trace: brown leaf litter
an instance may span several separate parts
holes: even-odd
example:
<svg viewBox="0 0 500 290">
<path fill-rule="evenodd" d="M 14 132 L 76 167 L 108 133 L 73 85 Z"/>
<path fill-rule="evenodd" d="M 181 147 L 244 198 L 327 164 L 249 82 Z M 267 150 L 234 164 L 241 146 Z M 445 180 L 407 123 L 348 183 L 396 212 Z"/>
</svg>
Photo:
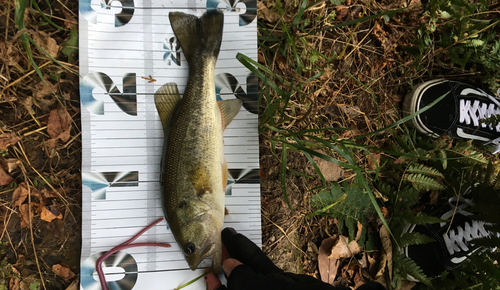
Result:
<svg viewBox="0 0 500 290">
<path fill-rule="evenodd" d="M 344 172 L 343 168 L 336 164 L 318 157 L 314 156 L 313 155 L 313 159 L 320 171 L 323 175 L 326 181 L 337 181 L 344 176 Z"/>
<path fill-rule="evenodd" d="M 1 165 L 0 163 L 0 186 L 9 185 L 14 180 L 11 176 L 7 174 Z"/>
<path fill-rule="evenodd" d="M 21 227 L 25 228 L 31 225 L 34 216 L 37 212 L 44 221 L 50 222 L 56 219 L 62 219 L 63 217 L 57 204 L 53 204 L 47 205 L 48 201 L 42 192 L 33 187 L 29 187 L 24 183 L 19 184 L 18 188 L 13 192 L 12 201 L 15 207 L 19 207 L 19 215 L 21 222 Z"/>
<path fill-rule="evenodd" d="M 51 57 L 56 58 L 60 47 L 57 43 L 55 39 L 53 38 L 48 34 L 42 31 L 37 31 L 31 33 L 33 40 L 45 50 Z"/>
<path fill-rule="evenodd" d="M 4 133 L 0 135 L 0 150 L 8 150 L 8 147 L 13 145 L 20 141 L 20 137 L 17 136 L 16 133 L 12 132 L 10 133 Z"/>
<path fill-rule="evenodd" d="M 67 267 L 65 267 L 59 264 L 56 264 L 52 266 L 52 271 L 56 274 L 62 276 L 65 281 L 69 282 L 74 278 L 76 277 L 75 273 L 74 273 Z"/>
<path fill-rule="evenodd" d="M 61 106 L 57 109 L 51 111 L 48 119 L 47 130 L 48 133 L 52 139 L 59 139 L 63 141 L 63 142 L 67 142 L 70 138 L 71 125 L 72 119 L 71 117 L 65 108 Z"/>
</svg>

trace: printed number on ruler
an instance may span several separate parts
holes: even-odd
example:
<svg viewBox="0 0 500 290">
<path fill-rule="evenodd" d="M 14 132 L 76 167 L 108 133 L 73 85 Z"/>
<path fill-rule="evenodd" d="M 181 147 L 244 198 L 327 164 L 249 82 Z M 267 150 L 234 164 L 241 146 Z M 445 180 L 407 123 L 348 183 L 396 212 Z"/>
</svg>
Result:
<svg viewBox="0 0 500 290">
<path fill-rule="evenodd" d="M 84 107 L 92 113 L 99 115 L 104 115 L 104 102 L 94 98 L 92 92 L 94 88 L 99 88 L 104 89 L 109 96 L 122 111 L 130 115 L 137 116 L 136 76 L 136 73 L 128 73 L 123 76 L 123 94 L 118 88 L 107 74 L 100 72 L 92 72 L 82 78 L 80 88 L 81 101 Z"/>
<path fill-rule="evenodd" d="M 249 24 L 256 18 L 257 12 L 257 0 L 240 0 L 242 1 L 236 0 L 207 0 L 207 10 L 217 9 L 220 3 L 226 4 L 226 11 L 233 11 L 237 9 L 237 4 L 241 3 L 245 4 L 246 8 L 246 13 L 239 15 L 239 26 L 244 26 Z"/>
<path fill-rule="evenodd" d="M 115 274 L 110 274 L 106 275 L 106 278 L 108 289 L 130 290 L 135 286 L 138 276 L 138 267 L 135 259 L 129 254 L 120 250 L 112 255 L 103 262 L 103 269 L 108 273 L 117 273 Z M 100 283 L 98 278 L 94 277 L 96 274 L 96 260 L 106 252 L 101 252 L 92 255 L 83 262 L 81 269 L 81 288 L 85 290 L 92 290 L 101 289 Z"/>
<path fill-rule="evenodd" d="M 107 14 L 105 10 L 117 9 L 121 9 L 120 13 L 115 13 L 115 27 L 125 26 L 132 18 L 134 13 L 134 0 L 107 0 L 93 1 L 96 2 L 101 2 L 97 5 L 92 5 L 92 0 L 79 0 L 79 8 L 80 12 L 85 19 L 91 23 L 97 24 L 98 20 L 98 14 Z M 113 6 L 113 2 L 118 2 L 121 3 Z M 100 9 L 100 11 L 96 10 L 94 9 Z"/>
<path fill-rule="evenodd" d="M 93 200 L 106 200 L 106 189 L 109 187 L 124 187 L 139 186 L 138 179 L 139 174 L 138 171 L 131 171 L 129 172 L 93 172 L 95 173 L 82 172 L 82 184 L 90 188 L 93 194 Z"/>
<path fill-rule="evenodd" d="M 166 39 L 163 42 L 163 48 L 168 51 L 164 54 L 163 58 L 164 62 L 168 65 L 172 65 L 172 62 L 176 64 L 177 66 L 181 66 L 181 60 L 180 45 L 177 41 L 175 37 L 170 37 L 172 38 Z"/>
<path fill-rule="evenodd" d="M 258 80 L 256 76 L 251 72 L 247 77 L 247 92 L 245 92 L 237 80 L 232 74 L 226 73 L 222 73 L 215 76 L 216 96 L 218 100 L 222 100 L 221 95 L 221 90 L 225 88 L 230 90 L 235 96 L 243 102 L 243 107 L 251 113 L 258 114 Z"/>
</svg>

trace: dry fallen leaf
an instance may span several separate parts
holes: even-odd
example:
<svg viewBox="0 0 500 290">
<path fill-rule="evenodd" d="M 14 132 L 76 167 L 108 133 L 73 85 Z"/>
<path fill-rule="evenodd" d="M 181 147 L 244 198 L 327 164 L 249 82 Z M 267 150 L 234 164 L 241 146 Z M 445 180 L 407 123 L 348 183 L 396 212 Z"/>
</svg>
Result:
<svg viewBox="0 0 500 290">
<path fill-rule="evenodd" d="M 380 158 L 381 154 L 379 153 L 370 153 L 372 154 L 367 156 L 368 160 L 368 164 L 369 168 L 374 169 L 375 169 L 380 166 Z"/>
<path fill-rule="evenodd" d="M 9 146 L 16 144 L 20 139 L 16 134 L 12 132 L 13 133 L 4 133 L 0 135 L 0 150 L 7 150 Z"/>
<path fill-rule="evenodd" d="M 50 36 L 42 31 L 38 31 L 35 33 L 33 33 L 33 40 L 45 50 L 48 54 L 54 58 L 56 58 L 58 53 L 59 49 L 60 48 L 55 39 Z"/>
<path fill-rule="evenodd" d="M 353 119 L 358 117 L 364 115 L 364 114 L 360 109 L 358 106 L 350 106 L 343 104 L 339 104 L 337 105 L 349 118 L 353 118 Z"/>
<path fill-rule="evenodd" d="M 348 258 L 353 256 L 361 252 L 362 248 L 359 246 L 357 242 L 353 240 L 348 244 L 347 245 L 348 237 L 340 235 L 337 244 L 333 247 L 330 255 L 329 258 L 332 259 Z"/>
<path fill-rule="evenodd" d="M 52 139 L 60 139 L 64 142 L 67 142 L 70 138 L 71 123 L 72 119 L 71 117 L 64 107 L 60 107 L 60 108 L 52 110 L 49 117 L 48 121 L 47 130 Z"/>
<path fill-rule="evenodd" d="M 383 277 L 384 272 L 385 274 L 386 267 L 385 267 L 387 263 L 387 257 L 384 251 L 380 256 L 379 259 L 379 264 L 377 274 L 376 272 L 375 277 L 374 279 L 378 281 L 379 278 Z"/>
<path fill-rule="evenodd" d="M 24 202 L 28 195 L 28 191 L 24 182 L 20 184 L 19 184 L 18 188 L 15 189 L 13 193 L 12 200 L 12 201 L 14 204 L 14 206 L 19 206 Z"/>
<path fill-rule="evenodd" d="M 336 5 L 335 8 L 337 13 L 336 20 L 341 21 L 346 15 L 347 17 L 348 11 L 349 13 L 349 8 L 347 6 L 343 5 Z"/>
<path fill-rule="evenodd" d="M 14 170 L 18 168 L 18 160 L 14 158 L 8 158 L 10 159 L 5 159 L 5 162 L 7 166 L 7 172 L 10 173 L 14 171 Z"/>
<path fill-rule="evenodd" d="M 3 167 L 0 164 L 0 186 L 9 185 L 14 179 L 4 171 Z"/>
<path fill-rule="evenodd" d="M 338 259 L 330 259 L 329 256 L 331 252 L 332 248 L 336 243 L 338 238 L 337 236 L 332 236 L 332 237 L 324 239 L 321 244 L 319 249 L 318 260 L 318 266 L 321 278 L 322 281 L 331 285 L 335 280 L 340 262 Z"/>
<path fill-rule="evenodd" d="M 11 42 L 8 42 L 0 41 L 0 59 L 5 65 L 10 66 L 16 66 L 20 65 L 18 63 L 20 59 L 20 54 L 18 53 L 19 51 L 18 49 L 14 49 L 14 47 Z M 10 74 L 6 74 L 7 76 Z"/>
<path fill-rule="evenodd" d="M 377 264 L 377 260 L 378 256 L 375 252 L 371 254 L 375 255 L 373 257 L 367 254 L 366 256 L 367 256 L 368 261 L 369 265 L 368 270 L 370 274 L 370 275 L 373 279 L 376 275 L 377 270 L 378 272 Z"/>
<path fill-rule="evenodd" d="M 60 196 L 64 196 L 71 191 L 69 190 L 71 189 L 65 187 L 61 187 L 54 190 L 41 189 L 43 190 L 41 192 L 43 197 L 47 199 L 48 198 L 54 198 Z"/>
<path fill-rule="evenodd" d="M 67 29 L 72 29 L 74 25 L 76 25 L 78 22 L 75 16 L 69 12 L 66 11 L 66 9 L 62 9 L 62 11 L 64 15 L 66 21 L 64 21 L 64 27 Z"/>
<path fill-rule="evenodd" d="M 33 218 L 33 213 L 30 214 L 29 204 L 21 204 L 19 207 L 19 216 L 21 220 L 21 227 L 24 228 L 28 227 L 31 223 Z"/>
<path fill-rule="evenodd" d="M 338 165 L 320 158 L 313 155 L 313 159 L 317 165 L 324 177 L 326 181 L 338 181 L 344 174 L 344 170 Z"/>
<path fill-rule="evenodd" d="M 56 274 L 62 276 L 64 280 L 68 282 L 72 280 L 76 275 L 67 267 L 61 266 L 60 264 L 56 264 L 52 266 L 52 271 Z"/>
<path fill-rule="evenodd" d="M 262 1 L 258 1 L 257 4 L 257 11 L 259 19 L 264 19 L 271 23 L 273 23 L 277 22 L 281 18 L 277 13 L 273 12 L 273 9 L 269 9 Z"/>
<path fill-rule="evenodd" d="M 391 280 L 392 280 L 392 243 L 387 228 L 383 225 L 382 225 L 379 232 L 383 248 L 383 251 L 386 256 L 387 262 L 388 273 Z"/>
<path fill-rule="evenodd" d="M 58 86 L 57 84 L 53 84 L 47 79 L 46 78 L 44 83 L 44 81 L 37 82 L 39 83 L 35 86 L 34 92 L 34 96 L 35 100 L 33 101 L 36 101 L 51 95 L 56 92 L 58 91 Z"/>
<path fill-rule="evenodd" d="M 45 221 L 50 222 L 55 219 L 62 219 L 63 217 L 62 213 L 60 213 L 59 207 L 55 204 L 53 204 L 48 207 L 46 206 L 41 206 L 40 209 L 40 218 Z"/>
<path fill-rule="evenodd" d="M 35 115 L 35 112 L 32 106 L 33 106 L 33 97 L 29 96 L 23 100 L 21 100 L 21 102 L 26 109 L 31 115 Z"/>
<path fill-rule="evenodd" d="M 422 4 L 420 0 L 411 0 L 408 6 L 408 7 L 415 6 L 422 6 Z"/>
<path fill-rule="evenodd" d="M 21 277 L 21 276 L 18 270 L 14 267 L 10 266 L 13 275 L 11 275 L 11 278 L 9 282 L 9 288 L 7 289 L 14 290 L 20 290 L 21 288 L 20 283 L 20 279 L 17 277 Z"/>
<path fill-rule="evenodd" d="M 437 204 L 439 201 L 439 191 L 432 191 L 430 194 L 430 202 L 428 202 L 432 205 Z"/>
<path fill-rule="evenodd" d="M 79 288 L 79 280 L 78 278 L 74 280 L 65 290 L 78 290 Z"/>
</svg>

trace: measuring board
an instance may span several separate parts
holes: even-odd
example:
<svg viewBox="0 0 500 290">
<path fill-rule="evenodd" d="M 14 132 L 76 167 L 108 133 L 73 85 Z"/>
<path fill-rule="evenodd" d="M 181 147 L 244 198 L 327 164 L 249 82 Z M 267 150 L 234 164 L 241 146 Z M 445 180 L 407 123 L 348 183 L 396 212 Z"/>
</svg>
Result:
<svg viewBox="0 0 500 290">
<path fill-rule="evenodd" d="M 216 96 L 219 100 L 238 98 L 243 101 L 242 109 L 224 132 L 225 156 L 230 170 L 225 202 L 229 214 L 225 216 L 224 227 L 233 227 L 261 247 L 261 228 L 258 135 L 258 82 L 256 77 L 235 58 L 239 52 L 257 61 L 256 0 L 231 1 L 215 0 L 114 0 L 79 0 L 79 30 L 80 82 L 82 132 L 82 220 L 81 289 L 101 289 L 95 270 L 95 262 L 105 252 L 130 238 L 146 226 L 164 215 L 161 200 L 160 169 L 163 141 L 163 130 L 154 102 L 154 94 L 164 83 L 177 83 L 181 96 L 186 86 L 188 77 L 188 66 L 169 23 L 168 13 L 178 11 L 200 16 L 209 9 L 224 10 L 223 40 L 215 71 Z M 109 289 L 172 289 L 202 274 L 204 268 L 212 266 L 210 259 L 204 260 L 196 271 L 191 271 L 166 222 L 162 221 L 134 242 L 170 243 L 172 248 L 139 247 L 117 252 L 103 263 Z M 184 289 L 206 289 L 201 279 Z"/>
</svg>

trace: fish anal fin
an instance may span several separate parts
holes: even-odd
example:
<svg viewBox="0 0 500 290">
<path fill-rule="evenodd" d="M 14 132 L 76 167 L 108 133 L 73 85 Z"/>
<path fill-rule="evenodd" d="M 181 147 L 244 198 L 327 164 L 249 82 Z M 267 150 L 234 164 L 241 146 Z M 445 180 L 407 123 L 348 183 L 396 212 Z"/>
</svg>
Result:
<svg viewBox="0 0 500 290">
<path fill-rule="evenodd" d="M 170 120 L 178 104 L 181 99 L 176 83 L 167 83 L 157 90 L 155 94 L 155 103 L 159 116 L 161 120 L 164 131 L 167 129 Z"/>
<path fill-rule="evenodd" d="M 222 125 L 223 131 L 238 113 L 240 110 L 242 105 L 242 101 L 238 99 L 232 99 L 228 100 L 218 101 L 219 107 L 221 112 L 222 120 Z"/>
</svg>

